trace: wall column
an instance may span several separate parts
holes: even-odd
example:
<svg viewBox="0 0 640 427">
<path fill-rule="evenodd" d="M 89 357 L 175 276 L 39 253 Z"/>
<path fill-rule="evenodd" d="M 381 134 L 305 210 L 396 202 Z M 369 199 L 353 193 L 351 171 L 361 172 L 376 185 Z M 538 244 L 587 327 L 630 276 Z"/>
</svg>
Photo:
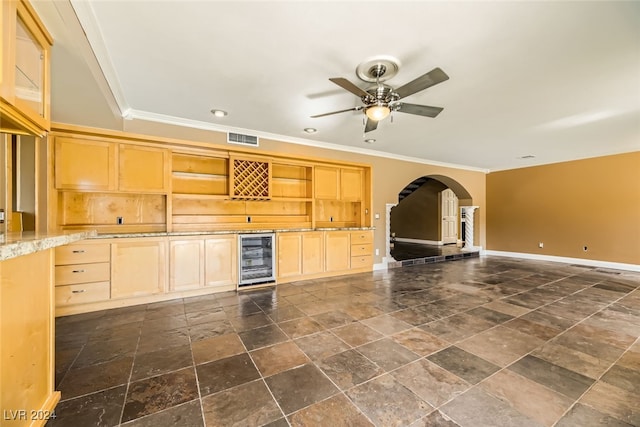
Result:
<svg viewBox="0 0 640 427">
<path fill-rule="evenodd" d="M 474 247 L 474 212 L 479 206 L 462 206 L 465 216 L 465 241 L 464 250 L 469 250 L 474 251 L 480 249 L 480 247 Z"/>
</svg>

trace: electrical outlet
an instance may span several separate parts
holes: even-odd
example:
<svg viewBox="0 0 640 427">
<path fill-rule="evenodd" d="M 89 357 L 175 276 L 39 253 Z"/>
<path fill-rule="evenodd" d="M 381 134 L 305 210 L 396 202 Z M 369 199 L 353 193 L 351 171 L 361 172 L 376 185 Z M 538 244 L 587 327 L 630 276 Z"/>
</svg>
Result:
<svg viewBox="0 0 640 427">
<path fill-rule="evenodd" d="M 543 242 L 539 242 L 538 245 L 539 248 L 543 248 L 544 247 L 544 243 Z"/>
<path fill-rule="evenodd" d="M 375 213 L 375 219 L 380 219 L 380 214 L 379 213 Z"/>
<path fill-rule="evenodd" d="M 124 220 L 123 217 L 118 216 L 117 219 L 117 224 L 120 225 L 124 224 Z"/>
<path fill-rule="evenodd" d="M 378 256 L 379 256 L 379 250 L 377 247 L 375 250 L 375 255 Z"/>
</svg>

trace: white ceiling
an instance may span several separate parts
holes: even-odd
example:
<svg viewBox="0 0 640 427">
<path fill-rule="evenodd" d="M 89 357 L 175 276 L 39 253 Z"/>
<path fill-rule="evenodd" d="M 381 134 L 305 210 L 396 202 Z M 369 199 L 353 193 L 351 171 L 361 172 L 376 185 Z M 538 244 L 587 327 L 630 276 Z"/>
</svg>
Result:
<svg viewBox="0 0 640 427">
<path fill-rule="evenodd" d="M 63 0 L 54 2 L 35 1 L 35 6 L 54 36 L 52 109 L 54 120 L 87 124 L 87 111 L 174 122 L 219 130 L 231 129 L 298 142 L 328 143 L 426 160 L 488 170 L 497 170 L 640 150 L 640 2 L 573 2 L 279 1 L 123 1 Z M 401 62 L 399 73 L 387 82 L 395 88 L 439 66 L 451 79 L 406 98 L 406 102 L 445 107 L 436 119 L 398 113 L 365 136 L 377 142 L 364 143 L 362 112 L 351 112 L 315 119 L 308 116 L 362 105 L 358 98 L 327 80 L 331 77 L 344 77 L 364 88 L 368 85 L 355 76 L 356 65 L 376 55 L 391 55 Z M 230 112 L 226 118 L 216 118 L 209 112 L 214 107 Z M 307 126 L 319 129 L 313 136 L 302 132 Z"/>
</svg>

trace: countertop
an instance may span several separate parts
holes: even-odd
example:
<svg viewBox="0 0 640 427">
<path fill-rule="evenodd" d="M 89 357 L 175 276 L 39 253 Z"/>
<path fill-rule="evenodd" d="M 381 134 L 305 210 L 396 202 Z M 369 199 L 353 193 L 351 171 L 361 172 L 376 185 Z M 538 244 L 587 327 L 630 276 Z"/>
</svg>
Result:
<svg viewBox="0 0 640 427">
<path fill-rule="evenodd" d="M 96 230 L 82 231 L 51 233 L 15 232 L 0 234 L 0 261 L 9 259 L 64 245 L 96 236 Z"/>
<path fill-rule="evenodd" d="M 342 227 L 340 228 L 299 228 L 277 229 L 260 229 L 238 230 L 193 231 L 169 232 L 144 232 L 122 233 L 113 233 L 97 234 L 90 238 L 97 239 L 128 238 L 178 236 L 222 235 L 225 234 L 247 234 L 268 233 L 291 232 L 329 231 L 361 231 L 374 230 L 374 227 Z"/>
</svg>

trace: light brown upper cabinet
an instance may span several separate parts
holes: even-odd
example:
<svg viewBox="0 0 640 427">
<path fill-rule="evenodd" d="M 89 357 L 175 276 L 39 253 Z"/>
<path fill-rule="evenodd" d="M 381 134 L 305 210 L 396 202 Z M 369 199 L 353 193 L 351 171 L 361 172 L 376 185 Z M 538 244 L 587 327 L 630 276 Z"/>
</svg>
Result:
<svg viewBox="0 0 640 427">
<path fill-rule="evenodd" d="M 116 174 L 116 144 L 111 142 L 60 137 L 55 137 L 55 186 L 59 189 L 70 189 L 112 191 L 117 189 Z"/>
<path fill-rule="evenodd" d="M 119 190 L 123 191 L 142 192 L 157 192 L 161 193 L 167 191 L 170 174 L 168 167 L 169 163 L 169 151 L 165 149 L 124 144 L 120 144 L 119 149 Z"/>
<path fill-rule="evenodd" d="M 362 181 L 363 175 L 361 169 L 351 169 L 323 166 L 315 166 L 315 173 L 314 181 L 315 191 L 315 198 L 324 200 L 360 201 L 362 198 Z"/>
<path fill-rule="evenodd" d="M 116 143 L 108 140 L 96 140 L 62 137 L 55 137 L 55 187 L 64 190 L 70 190 L 117 191 L 143 193 L 163 193 L 168 190 L 170 177 L 169 166 L 169 153 L 167 149 Z"/>
<path fill-rule="evenodd" d="M 50 128 L 50 51 L 53 40 L 29 3 L 25 0 L 3 0 L 0 5 L 0 35 L 1 39 L 0 62 L 0 131 L 8 133 L 28 134 L 43 136 Z"/>
</svg>

